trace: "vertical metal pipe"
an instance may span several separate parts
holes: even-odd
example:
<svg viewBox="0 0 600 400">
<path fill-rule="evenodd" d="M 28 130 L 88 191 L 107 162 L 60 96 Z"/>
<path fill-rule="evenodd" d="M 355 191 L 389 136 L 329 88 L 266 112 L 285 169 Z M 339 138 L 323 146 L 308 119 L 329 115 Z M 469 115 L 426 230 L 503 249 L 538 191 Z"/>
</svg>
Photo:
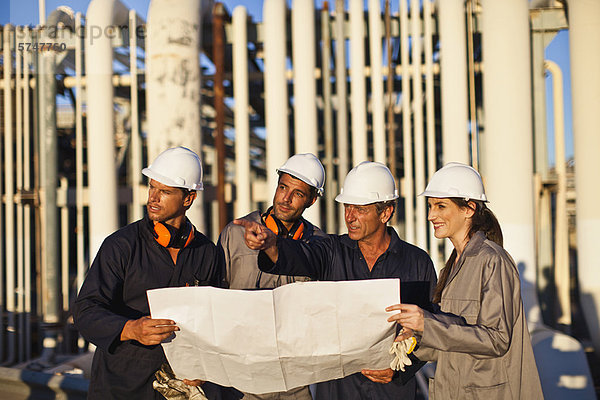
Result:
<svg viewBox="0 0 600 400">
<path fill-rule="evenodd" d="M 386 83 L 387 101 L 387 126 L 388 160 L 388 164 L 393 175 L 396 176 L 396 139 L 394 107 L 394 89 L 395 73 L 393 68 L 392 55 L 391 22 L 390 0 L 385 0 L 385 40 L 387 52 L 387 79 Z M 397 218 L 398 213 L 394 213 L 394 218 Z"/>
<path fill-rule="evenodd" d="M 334 149 L 333 126 L 332 104 L 331 71 L 331 38 L 330 27 L 329 6 L 327 1 L 324 1 L 321 13 L 322 57 L 322 83 L 323 101 L 325 157 L 326 183 L 326 194 L 325 198 L 326 210 L 326 231 L 332 231 L 335 224 L 336 216 L 336 207 L 334 199 L 335 195 L 334 174 Z"/>
<path fill-rule="evenodd" d="M 224 8 L 223 4 L 219 2 L 214 5 L 212 23 L 213 49 L 213 59 L 215 70 L 213 81 L 214 85 L 214 101 L 216 129 L 215 135 L 216 165 L 216 186 L 218 217 L 218 224 L 215 228 L 220 232 L 224 228 L 228 221 L 225 200 L 225 144 L 224 137 L 225 115 L 225 107 L 224 100 L 225 96 L 224 83 L 223 85 L 225 70 L 225 55 Z"/>
<path fill-rule="evenodd" d="M 593 0 L 568 0 L 570 33 L 569 37 L 571 68 L 573 112 L 574 151 L 576 163 L 576 194 L 577 198 L 576 211 L 578 267 L 580 288 L 580 296 L 584 313 L 596 351 L 600 350 L 600 270 L 598 266 L 598 248 L 597 239 L 600 235 L 600 217 L 597 210 L 597 201 L 600 196 L 600 187 L 596 184 L 600 167 L 600 158 L 597 153 L 600 148 L 600 112 L 600 96 L 600 76 L 597 70 L 600 63 L 600 2 Z"/>
<path fill-rule="evenodd" d="M 410 243 L 415 243 L 415 221 L 414 198 L 413 164 L 412 141 L 411 117 L 410 102 L 410 79 L 408 24 L 408 17 L 407 0 L 400 0 L 399 8 L 400 14 L 400 45 L 402 72 L 402 115 L 403 137 L 403 164 L 404 176 L 402 180 L 401 191 L 405 201 L 405 240 Z"/>
<path fill-rule="evenodd" d="M 431 0 L 423 0 L 424 39 L 425 84 L 426 114 L 427 150 L 427 175 L 430 179 L 437 169 L 437 153 L 436 149 L 434 93 L 433 60 L 433 31 L 432 27 L 433 23 L 432 8 Z M 435 237 L 433 230 L 425 219 L 425 228 L 429 233 L 429 253 L 437 269 L 441 266 L 439 250 L 439 242 Z"/>
<path fill-rule="evenodd" d="M 314 2 L 299 0 L 293 0 L 292 5 L 292 45 L 294 105 L 294 132 L 296 153 L 305 153 L 309 152 L 317 155 L 317 145 L 318 141 L 317 132 L 316 97 L 315 72 L 315 56 L 316 52 L 315 43 Z"/>
<path fill-rule="evenodd" d="M 129 180 L 132 192 L 132 203 L 130 207 L 130 222 L 138 220 L 143 217 L 143 199 L 140 191 L 142 162 L 142 145 L 140 135 L 139 117 L 138 80 L 137 55 L 137 26 L 138 24 L 136 11 L 132 9 L 129 12 L 129 55 L 131 83 L 130 86 L 131 111 L 131 128 Z"/>
<path fill-rule="evenodd" d="M 85 272 L 84 261 L 83 202 L 83 124 L 82 105 L 83 101 L 82 78 L 82 37 L 77 36 L 75 42 L 75 89 L 76 93 L 75 104 L 75 161 L 76 183 L 75 191 L 76 195 L 76 227 L 77 249 L 77 262 L 76 291 L 78 292 L 83 282 Z M 80 33 L 82 28 L 81 21 L 81 13 L 77 12 L 75 19 L 75 32 Z"/>
<path fill-rule="evenodd" d="M 335 38 L 335 74 L 337 107 L 336 120 L 336 135 L 338 147 L 338 167 L 337 176 L 338 186 L 341 187 L 349 169 L 348 127 L 347 88 L 346 63 L 346 43 L 344 31 L 345 15 L 344 4 L 344 0 L 336 0 L 335 11 L 335 22 L 334 26 Z M 338 207 L 339 212 L 338 219 L 338 232 L 345 232 L 344 213 L 343 207 Z M 332 179 L 332 176 L 327 179 Z"/>
<path fill-rule="evenodd" d="M 42 357 L 52 361 L 56 352 L 58 334 L 57 325 L 60 321 L 60 311 L 61 307 L 58 294 L 60 293 L 59 278 L 60 265 L 59 261 L 58 220 L 57 200 L 56 196 L 58 168 L 58 150 L 56 124 L 56 60 L 54 52 L 49 51 L 39 55 L 40 67 L 39 116 L 40 176 L 40 207 L 42 218 L 42 241 L 43 245 L 42 260 L 42 318 L 44 330 L 43 349 Z M 41 37 L 42 41 L 52 40 L 42 33 Z"/>
<path fill-rule="evenodd" d="M 23 361 L 25 358 L 25 330 L 23 329 L 25 325 L 25 301 L 24 297 L 25 271 L 25 261 L 24 256 L 25 240 L 23 188 L 23 92 L 28 89 L 28 82 L 23 77 L 24 51 L 16 51 L 16 66 L 15 85 L 17 105 L 16 113 L 17 125 L 15 146 L 16 154 L 16 160 L 15 164 L 16 170 L 16 192 L 18 196 L 17 209 L 17 312 L 18 351 L 18 361 Z M 17 27 L 17 35 L 19 42 L 27 42 L 26 35 L 22 27 Z"/>
<path fill-rule="evenodd" d="M 77 257 L 76 291 L 78 293 L 85 277 L 86 268 L 85 264 L 84 223 L 84 212 L 83 189 L 84 185 L 83 178 L 83 118 L 82 109 L 83 99 L 82 76 L 83 71 L 82 64 L 82 37 L 77 36 L 75 42 L 75 73 L 76 83 L 75 87 L 76 91 L 75 108 L 75 125 L 76 147 L 75 151 L 76 191 L 76 223 Z M 82 27 L 81 23 L 82 13 L 77 13 L 75 19 L 76 33 L 81 32 Z"/>
<path fill-rule="evenodd" d="M 267 133 L 266 142 L 266 170 L 269 193 L 273 193 L 277 185 L 277 178 L 276 169 L 284 163 L 289 156 L 288 98 L 287 89 L 286 66 L 286 0 L 265 0 L 263 6 L 263 17 L 265 33 L 264 48 L 265 55 L 264 62 L 265 108 L 266 129 Z"/>
<path fill-rule="evenodd" d="M 175 2 L 168 0 L 152 0 L 148 12 L 146 52 L 146 90 L 148 137 L 148 159 L 153 160 L 159 153 L 168 148 L 181 145 L 189 148 L 202 157 L 202 134 L 200 113 L 201 107 L 201 74 L 199 60 L 202 26 L 200 0 L 180 0 Z M 188 212 L 188 217 L 200 231 L 205 231 L 204 196 L 202 191 L 198 191 L 196 200 Z"/>
<path fill-rule="evenodd" d="M 44 26 L 46 23 L 46 11 L 45 0 L 38 0 L 39 2 L 39 24 L 40 26 Z"/>
<path fill-rule="evenodd" d="M 413 96 L 414 130 L 415 176 L 415 186 L 417 191 L 424 190 L 426 184 L 425 177 L 425 158 L 423 104 L 422 75 L 421 69 L 422 45 L 421 31 L 420 0 L 411 0 L 410 14 L 411 18 L 412 35 L 412 63 L 413 79 L 412 84 Z M 427 222 L 426 209 L 424 199 L 418 198 L 416 201 L 416 244 L 422 248 L 427 248 Z"/>
<path fill-rule="evenodd" d="M 485 178 L 487 196 L 504 232 L 504 246 L 514 259 L 520 271 L 523 298 L 529 326 L 534 327 L 542 323 L 534 282 L 536 278 L 535 256 L 533 175 L 532 117 L 531 112 L 531 82 L 529 36 L 529 16 L 528 3 L 520 0 L 507 0 L 502 2 L 482 0 L 482 49 L 485 65 L 483 84 L 485 115 L 485 139 L 482 145 L 481 169 Z M 520 61 L 506 64 L 507 58 Z M 519 200 L 515 205 L 515 194 Z"/>
<path fill-rule="evenodd" d="M 23 192 L 23 82 L 22 78 L 23 68 L 22 64 L 23 58 L 23 51 L 15 51 L 16 63 L 15 80 L 16 102 L 16 134 L 15 147 L 16 191 L 18 200 L 16 202 L 16 256 L 17 260 L 16 265 L 17 274 L 16 295 L 16 304 L 17 322 L 16 331 L 18 334 L 17 347 L 18 345 L 18 361 L 22 361 L 24 357 L 24 331 L 21 329 L 23 325 L 24 299 L 23 300 L 24 272 L 24 223 Z M 16 27 L 16 32 L 17 42 L 25 42 L 23 27 Z"/>
<path fill-rule="evenodd" d="M 473 37 L 474 33 L 473 18 L 473 0 L 467 0 L 467 31 L 468 63 L 469 95 L 469 104 L 470 116 L 469 121 L 471 156 L 472 166 L 476 169 L 478 169 L 479 161 L 479 142 L 476 107 L 475 90 L 474 52 L 474 48 Z"/>
<path fill-rule="evenodd" d="M 114 28 L 109 28 L 113 25 L 127 24 L 128 11 L 119 0 L 92 0 L 87 9 L 85 60 L 86 68 L 88 170 L 90 259 L 94 258 L 104 238 L 118 228 L 118 208 L 114 134 L 114 112 L 112 79 L 113 67 L 113 55 L 111 38 L 114 34 Z M 151 109 L 148 117 L 152 115 Z"/>
<path fill-rule="evenodd" d="M 4 135 L 10 135 L 12 128 L 12 90 L 11 85 L 12 65 L 11 36 L 12 26 L 8 24 L 3 27 L 3 94 L 4 116 Z M 4 318 L 0 319 L 0 360 L 4 360 L 4 347 L 5 333 Z M 5 299 L 4 274 L 0 274 L 0 312 L 3 312 L 6 305 Z M 0 260 L 4 260 L 4 266 L 0 262 L 0 267 L 8 268 L 9 264 L 7 258 L 7 253 L 4 252 L 4 247 L 0 245 Z M 0 229 L 0 244 L 3 242 L 8 244 L 8 238 L 5 237 L 4 230 Z M 6 222 L 2 212 L 0 212 L 0 227 Z M 2 181 L 5 180 L 0 172 L 0 193 L 2 190 Z M 1 199 L 7 208 L 8 198 Z"/>
<path fill-rule="evenodd" d="M 210 179 L 211 182 L 218 182 L 218 168 L 214 167 L 218 165 L 218 154 L 216 146 L 213 148 L 208 150 L 204 162 L 212 166 L 211 170 Z M 210 226 L 219 228 L 220 223 L 219 206 L 218 201 L 210 201 Z M 217 229 L 213 229 L 210 236 L 212 241 L 217 242 L 220 231 Z"/>
<path fill-rule="evenodd" d="M 5 89 L 5 100 L 11 102 L 7 106 L 5 103 L 5 112 L 4 151 L 5 216 L 4 221 L 5 243 L 5 260 L 6 308 L 8 320 L 7 323 L 7 343 L 8 353 L 6 362 L 11 364 L 14 360 L 15 348 L 16 341 L 15 334 L 15 226 L 14 179 L 14 160 L 13 147 L 14 135 L 13 116 L 11 79 L 12 79 L 12 66 L 13 58 L 11 49 L 14 45 L 14 34 L 13 27 L 9 25 L 5 28 L 4 33 L 8 38 L 10 47 L 5 49 L 4 58 L 5 78 L 9 81 Z M 8 91 L 8 98 L 6 95 Z"/>
<path fill-rule="evenodd" d="M 570 280 L 569 250 L 568 237 L 567 197 L 566 195 L 567 187 L 564 131 L 563 80 L 561 68 L 555 63 L 546 59 L 545 67 L 552 75 L 555 155 L 555 168 L 558 180 L 556 197 L 555 238 L 555 282 L 557 289 L 561 314 L 558 319 L 558 324 L 571 325 Z"/>
<path fill-rule="evenodd" d="M 352 162 L 353 166 L 368 159 L 367 126 L 366 121 L 366 85 L 364 73 L 365 63 L 365 52 L 364 45 L 365 37 L 364 4 L 362 0 L 349 0 L 350 24 L 350 73 L 351 77 L 350 88 L 351 116 Z"/>
<path fill-rule="evenodd" d="M 372 127 L 373 134 L 374 160 L 385 164 L 387 160 L 386 153 L 385 125 L 384 108 L 384 96 L 382 66 L 383 61 L 382 50 L 382 28 L 380 0 L 369 0 L 368 7 L 369 29 L 369 39 L 371 93 Z"/>
<path fill-rule="evenodd" d="M 60 185 L 59 190 L 61 195 L 60 214 L 60 226 L 61 248 L 61 283 L 62 305 L 62 311 L 66 314 L 69 309 L 69 213 L 67 196 L 68 198 L 68 179 L 63 175 L 60 179 Z"/>
<path fill-rule="evenodd" d="M 553 305 L 556 300 L 553 290 L 549 290 L 554 284 L 550 279 L 554 262 L 553 231 L 552 220 L 551 191 L 548 187 L 544 187 L 542 183 L 548 179 L 549 173 L 548 155 L 546 85 L 544 62 L 546 44 L 555 36 L 554 32 L 537 31 L 532 29 L 531 34 L 531 46 L 533 102 L 534 156 L 536 180 L 537 185 L 534 193 L 536 197 L 536 239 L 537 279 L 536 284 L 541 302 L 546 304 L 541 310 L 546 312 L 543 319 L 554 318 L 555 309 Z M 542 13 L 537 16 L 531 15 L 531 24 L 534 25 L 536 19 L 544 18 Z"/>
<path fill-rule="evenodd" d="M 31 359 L 31 311 L 32 313 L 31 300 L 32 296 L 31 289 L 31 272 L 32 268 L 31 251 L 31 241 L 32 237 L 31 226 L 31 206 L 25 203 L 24 208 L 24 310 L 25 316 L 24 321 L 25 341 L 25 359 Z M 23 110 L 24 118 L 23 141 L 23 189 L 27 192 L 31 192 L 31 146 L 30 95 L 31 93 L 29 79 L 30 57 L 31 53 L 25 50 L 23 59 L 24 69 L 23 77 L 24 83 L 24 95 Z M 26 38 L 31 43 L 33 35 L 29 28 L 25 28 Z"/>
<path fill-rule="evenodd" d="M 302 0 L 292 0 L 292 53 L 294 78 L 293 82 L 294 98 L 294 127 L 295 153 L 314 153 L 318 158 L 318 132 L 317 125 L 315 69 L 316 65 L 315 16 L 314 2 Z M 317 225 L 321 223 L 320 202 L 316 203 L 304 212 L 304 217 Z"/>
<path fill-rule="evenodd" d="M 235 176 L 236 198 L 234 204 L 234 217 L 239 217 L 245 215 L 251 211 L 250 151 L 250 140 L 249 117 L 248 113 L 249 103 L 248 58 L 247 23 L 247 9 L 243 6 L 237 6 L 233 11 L 232 23 L 233 27 L 232 63 L 233 71 L 234 97 L 235 110 L 234 114 L 235 136 Z"/>
<path fill-rule="evenodd" d="M 439 0 L 437 4 L 438 16 L 438 24 L 440 40 L 440 65 L 442 128 L 442 156 L 443 163 L 454 161 L 470 164 L 470 157 L 468 124 L 467 71 L 467 57 L 464 0 Z"/>
</svg>

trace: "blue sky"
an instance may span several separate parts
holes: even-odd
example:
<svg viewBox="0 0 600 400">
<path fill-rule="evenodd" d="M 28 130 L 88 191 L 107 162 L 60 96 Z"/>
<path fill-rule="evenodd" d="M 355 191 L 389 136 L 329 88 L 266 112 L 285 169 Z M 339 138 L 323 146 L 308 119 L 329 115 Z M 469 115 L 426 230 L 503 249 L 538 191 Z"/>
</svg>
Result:
<svg viewBox="0 0 600 400">
<path fill-rule="evenodd" d="M 565 96 L 565 118 L 566 152 L 567 159 L 573 156 L 571 93 L 569 58 L 569 44 L 568 31 L 561 31 L 546 49 L 546 58 L 555 62 L 560 66 L 563 72 Z M 15 25 L 35 25 L 39 20 L 39 13 L 38 0 L 0 0 L 0 24 L 11 23 Z M 236 5 L 244 5 L 255 21 L 262 21 L 262 0 L 224 0 L 223 2 L 231 13 Z M 90 0 L 46 0 L 46 11 L 47 15 L 58 6 L 65 5 L 70 7 L 76 12 L 85 13 Z M 121 0 L 125 5 L 136 10 L 141 17 L 146 17 L 150 0 Z M 553 120 L 551 108 L 549 104 L 548 123 L 548 137 L 549 163 L 554 165 Z M 551 84 L 550 79 L 546 77 L 547 89 L 547 104 L 551 103 Z M 397 11 L 398 1 L 392 1 L 392 11 Z M 315 1 L 317 7 L 322 7 L 323 0 Z M 329 2 L 331 8 L 334 1 Z"/>
</svg>

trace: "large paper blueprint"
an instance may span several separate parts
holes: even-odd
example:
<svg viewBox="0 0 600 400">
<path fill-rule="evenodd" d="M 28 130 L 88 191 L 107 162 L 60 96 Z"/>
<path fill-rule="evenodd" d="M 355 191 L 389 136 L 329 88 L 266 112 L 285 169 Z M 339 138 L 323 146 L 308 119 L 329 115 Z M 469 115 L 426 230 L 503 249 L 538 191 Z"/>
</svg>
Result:
<svg viewBox="0 0 600 400">
<path fill-rule="evenodd" d="M 178 378 L 202 379 L 251 393 L 263 393 L 283 391 L 309 384 L 344 377 L 364 369 L 388 369 L 392 358 L 388 352 L 395 335 L 395 324 L 387 322 L 385 307 L 400 302 L 399 279 L 332 282 L 307 282 L 290 284 L 271 290 L 257 291 L 228 290 L 209 287 L 191 287 L 156 289 L 147 292 L 152 317 L 173 319 L 181 329 L 173 340 L 162 344 L 168 360 Z"/>
</svg>

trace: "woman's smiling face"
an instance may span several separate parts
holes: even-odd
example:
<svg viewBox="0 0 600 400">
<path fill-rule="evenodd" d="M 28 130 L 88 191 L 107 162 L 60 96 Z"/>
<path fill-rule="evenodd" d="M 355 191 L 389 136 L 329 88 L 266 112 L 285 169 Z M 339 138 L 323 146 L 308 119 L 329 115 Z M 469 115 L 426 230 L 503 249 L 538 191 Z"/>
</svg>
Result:
<svg viewBox="0 0 600 400">
<path fill-rule="evenodd" d="M 470 220 L 473 210 L 465 207 L 460 207 L 449 198 L 428 198 L 428 219 L 433 225 L 435 237 L 439 239 L 446 238 L 464 239 L 468 233 L 471 224 Z"/>
</svg>

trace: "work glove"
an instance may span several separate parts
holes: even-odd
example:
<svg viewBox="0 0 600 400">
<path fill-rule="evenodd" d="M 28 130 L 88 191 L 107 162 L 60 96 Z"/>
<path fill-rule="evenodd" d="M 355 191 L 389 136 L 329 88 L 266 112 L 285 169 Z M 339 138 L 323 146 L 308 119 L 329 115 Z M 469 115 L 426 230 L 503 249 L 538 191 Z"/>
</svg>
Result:
<svg viewBox="0 0 600 400">
<path fill-rule="evenodd" d="M 403 373 L 405 370 L 405 366 L 409 366 L 413 364 L 408 355 L 413 351 L 415 347 L 417 342 L 414 336 L 412 336 L 400 342 L 393 342 L 391 347 L 388 353 L 396 355 L 390 364 L 391 369 L 396 371 L 401 370 Z"/>
<path fill-rule="evenodd" d="M 156 379 L 153 383 L 153 388 L 169 400 L 208 400 L 203 390 L 198 386 L 194 386 L 186 385 L 183 381 L 176 378 L 174 373 L 168 363 L 164 363 L 159 370 L 155 372 Z"/>
</svg>

